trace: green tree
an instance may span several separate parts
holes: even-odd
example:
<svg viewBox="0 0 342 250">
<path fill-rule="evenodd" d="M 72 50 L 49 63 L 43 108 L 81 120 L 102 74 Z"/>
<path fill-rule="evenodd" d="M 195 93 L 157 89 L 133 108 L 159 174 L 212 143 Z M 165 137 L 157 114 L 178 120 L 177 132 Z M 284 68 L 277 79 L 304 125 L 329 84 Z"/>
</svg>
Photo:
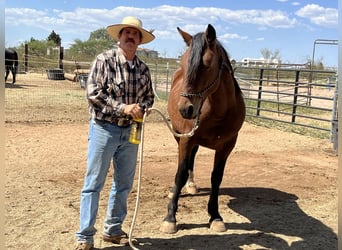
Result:
<svg viewBox="0 0 342 250">
<path fill-rule="evenodd" d="M 37 40 L 33 38 L 31 38 L 30 41 L 27 41 L 20 45 L 22 46 L 20 46 L 23 50 L 26 43 L 27 45 L 28 43 L 29 53 L 30 55 L 41 56 L 47 56 L 47 52 L 48 48 L 54 47 L 54 45 L 55 45 L 53 41 L 41 40 Z"/>
<path fill-rule="evenodd" d="M 108 34 L 105 28 L 101 28 L 90 33 L 90 35 L 87 41 L 83 41 L 79 39 L 74 39 L 74 44 L 70 46 L 67 56 L 71 59 L 74 60 L 93 60 L 96 55 L 100 53 L 113 47 L 113 45 L 116 41 L 113 40 Z"/>
<path fill-rule="evenodd" d="M 56 34 L 54 30 L 52 30 L 52 31 L 49 36 L 48 35 L 47 41 L 53 41 L 55 45 L 60 46 L 61 44 L 61 40 L 62 40 L 59 34 Z"/>
<path fill-rule="evenodd" d="M 101 28 L 101 29 L 96 30 L 90 33 L 90 35 L 88 41 L 99 40 L 105 40 L 110 42 L 113 43 L 113 38 L 109 36 L 109 35 L 105 28 Z"/>
</svg>

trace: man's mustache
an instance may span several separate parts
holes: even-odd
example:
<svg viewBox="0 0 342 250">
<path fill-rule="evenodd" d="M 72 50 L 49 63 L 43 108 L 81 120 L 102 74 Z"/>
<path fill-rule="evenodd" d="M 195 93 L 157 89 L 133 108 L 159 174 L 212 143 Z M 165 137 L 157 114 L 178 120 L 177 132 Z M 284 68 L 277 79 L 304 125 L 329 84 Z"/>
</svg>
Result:
<svg viewBox="0 0 342 250">
<path fill-rule="evenodd" d="M 126 40 L 126 44 L 127 42 L 131 42 L 135 44 L 135 40 L 131 38 L 127 38 Z"/>
</svg>

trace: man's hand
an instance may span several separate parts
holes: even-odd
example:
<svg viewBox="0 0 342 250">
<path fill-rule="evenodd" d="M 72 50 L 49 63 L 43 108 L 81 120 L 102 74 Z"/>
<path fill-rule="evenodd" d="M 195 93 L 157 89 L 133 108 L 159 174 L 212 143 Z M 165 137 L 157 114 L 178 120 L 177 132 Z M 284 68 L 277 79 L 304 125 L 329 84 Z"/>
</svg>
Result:
<svg viewBox="0 0 342 250">
<path fill-rule="evenodd" d="M 124 114 L 132 116 L 133 119 L 142 119 L 143 117 L 143 113 L 139 104 L 129 104 L 131 105 L 126 105 L 124 110 Z"/>
</svg>

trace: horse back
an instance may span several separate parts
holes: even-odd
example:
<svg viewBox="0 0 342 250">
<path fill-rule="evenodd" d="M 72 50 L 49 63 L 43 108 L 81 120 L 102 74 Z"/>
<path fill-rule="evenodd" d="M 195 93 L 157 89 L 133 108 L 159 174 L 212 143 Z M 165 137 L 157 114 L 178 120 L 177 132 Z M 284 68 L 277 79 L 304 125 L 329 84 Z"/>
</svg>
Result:
<svg viewBox="0 0 342 250">
<path fill-rule="evenodd" d="M 15 50 L 6 48 L 5 51 L 5 64 L 8 65 L 13 65 L 18 66 L 18 55 L 16 51 Z"/>
</svg>

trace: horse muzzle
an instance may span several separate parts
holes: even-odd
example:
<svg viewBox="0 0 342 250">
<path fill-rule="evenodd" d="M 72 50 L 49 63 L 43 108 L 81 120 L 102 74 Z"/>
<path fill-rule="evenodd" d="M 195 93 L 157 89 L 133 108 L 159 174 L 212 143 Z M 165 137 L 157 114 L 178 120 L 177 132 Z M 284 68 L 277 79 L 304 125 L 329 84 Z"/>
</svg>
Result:
<svg viewBox="0 0 342 250">
<path fill-rule="evenodd" d="M 179 112 L 184 119 L 194 119 L 199 115 L 201 107 L 201 102 L 192 102 L 187 98 L 180 98 L 179 102 L 178 103 L 178 108 Z"/>
</svg>

